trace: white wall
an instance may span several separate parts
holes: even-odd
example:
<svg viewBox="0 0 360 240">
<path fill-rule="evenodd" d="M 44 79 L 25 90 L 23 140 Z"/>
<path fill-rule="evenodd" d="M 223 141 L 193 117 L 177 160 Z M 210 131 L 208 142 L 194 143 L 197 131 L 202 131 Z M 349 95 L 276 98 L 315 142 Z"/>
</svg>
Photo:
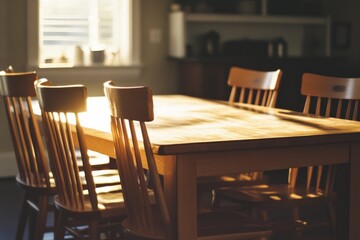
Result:
<svg viewBox="0 0 360 240">
<path fill-rule="evenodd" d="M 12 145 L 8 128 L 4 107 L 1 99 L 0 108 L 0 176 L 10 176 L 16 174 L 16 164 L 14 158 L 14 154 L 12 150 Z M 8 18 L 9 14 L 9 6 L 8 1 L 1 1 L 0 6 L 0 27 L 3 31 L 2 36 L 0 39 L 0 65 L 3 69 L 8 63 L 9 54 L 8 47 L 9 46 L 8 41 L 10 39 L 8 30 L 9 20 Z"/>
</svg>

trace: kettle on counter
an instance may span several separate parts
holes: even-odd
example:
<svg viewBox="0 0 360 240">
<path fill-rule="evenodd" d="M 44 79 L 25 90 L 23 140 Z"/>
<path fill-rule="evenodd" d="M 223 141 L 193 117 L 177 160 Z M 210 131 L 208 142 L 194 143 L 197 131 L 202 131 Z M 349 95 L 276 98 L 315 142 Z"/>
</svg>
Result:
<svg viewBox="0 0 360 240">
<path fill-rule="evenodd" d="M 275 57 L 279 58 L 286 57 L 287 55 L 287 43 L 284 39 L 280 37 L 281 38 L 277 38 L 269 42 L 268 49 L 268 56 L 271 57 Z"/>
<path fill-rule="evenodd" d="M 220 34 L 215 31 L 210 31 L 200 36 L 200 42 L 201 56 L 216 56 L 220 55 Z"/>
</svg>

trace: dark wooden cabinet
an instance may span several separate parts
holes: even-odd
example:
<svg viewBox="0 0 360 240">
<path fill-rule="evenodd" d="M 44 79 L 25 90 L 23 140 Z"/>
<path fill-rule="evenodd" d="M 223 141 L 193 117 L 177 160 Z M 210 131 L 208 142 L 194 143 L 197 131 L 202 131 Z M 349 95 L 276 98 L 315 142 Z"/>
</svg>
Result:
<svg viewBox="0 0 360 240">
<path fill-rule="evenodd" d="M 227 78 L 230 67 L 235 66 L 259 70 L 272 70 L 280 68 L 284 71 L 283 77 L 280 86 L 279 94 L 277 103 L 277 107 L 298 111 L 302 111 L 305 98 L 301 95 L 301 78 L 303 73 L 307 72 L 333 76 L 356 77 L 360 77 L 360 62 L 354 62 L 347 59 L 322 57 L 323 58 L 304 58 L 302 57 L 296 58 L 217 58 L 194 58 L 172 59 L 179 62 L 179 72 L 178 76 L 180 93 L 192 96 L 213 99 L 227 100 L 230 92 L 230 88 L 227 84 Z"/>
</svg>

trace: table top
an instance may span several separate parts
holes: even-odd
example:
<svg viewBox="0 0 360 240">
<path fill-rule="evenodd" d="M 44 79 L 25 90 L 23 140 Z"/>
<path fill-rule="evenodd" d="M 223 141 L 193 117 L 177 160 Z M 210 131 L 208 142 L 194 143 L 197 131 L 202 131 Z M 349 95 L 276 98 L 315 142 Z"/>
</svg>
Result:
<svg viewBox="0 0 360 240">
<path fill-rule="evenodd" d="M 154 107 L 155 117 L 154 121 L 147 124 L 149 134 L 155 154 L 171 154 L 207 151 L 231 150 L 251 148 L 259 148 L 314 144 L 335 143 L 353 141 L 360 141 L 360 122 L 331 118 L 319 117 L 281 109 L 275 109 L 244 104 L 236 104 L 230 105 L 226 102 L 208 100 L 179 95 L 154 95 Z M 88 111 L 82 119 L 87 120 L 82 122 L 87 131 L 93 131 L 102 138 L 111 140 L 108 105 L 105 97 L 89 97 L 88 102 Z"/>
</svg>

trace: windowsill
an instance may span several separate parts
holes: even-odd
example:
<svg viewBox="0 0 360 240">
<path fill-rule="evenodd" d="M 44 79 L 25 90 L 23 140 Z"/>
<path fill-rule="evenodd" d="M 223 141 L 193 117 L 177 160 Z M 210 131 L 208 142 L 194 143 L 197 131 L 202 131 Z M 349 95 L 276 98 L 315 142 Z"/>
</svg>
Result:
<svg viewBox="0 0 360 240">
<path fill-rule="evenodd" d="M 108 80 L 134 80 L 139 79 L 142 71 L 143 66 L 142 64 L 120 65 L 112 65 L 96 64 L 80 66 L 76 66 L 68 64 L 46 64 L 46 66 L 28 66 L 28 71 L 36 71 L 39 77 L 49 78 L 49 80 L 66 80 L 70 81 L 78 79 L 84 81 L 101 81 L 105 79 Z"/>
<path fill-rule="evenodd" d="M 134 68 L 141 67 L 141 64 L 111 64 L 95 63 L 89 64 L 77 65 L 70 63 L 52 63 L 48 64 L 44 63 L 46 64 L 41 64 L 38 66 L 34 66 L 31 68 L 46 69 L 60 69 L 58 68 L 65 69 L 63 68 L 70 69 L 75 69 L 88 68 L 86 69 L 94 68 L 98 69 L 99 68 Z"/>
</svg>

